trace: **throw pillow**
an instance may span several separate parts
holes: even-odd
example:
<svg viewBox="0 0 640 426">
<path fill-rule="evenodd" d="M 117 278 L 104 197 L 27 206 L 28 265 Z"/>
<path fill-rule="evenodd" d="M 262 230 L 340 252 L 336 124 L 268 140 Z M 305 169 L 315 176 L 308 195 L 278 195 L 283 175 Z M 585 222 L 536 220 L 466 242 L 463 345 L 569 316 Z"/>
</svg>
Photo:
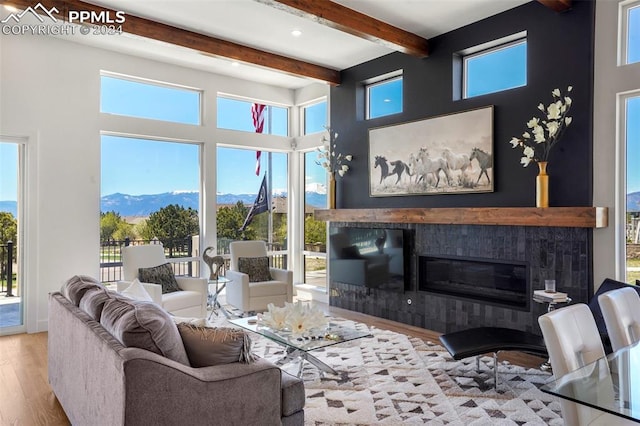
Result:
<svg viewBox="0 0 640 426">
<path fill-rule="evenodd" d="M 122 297 L 110 299 L 105 303 L 99 323 L 113 336 L 126 347 L 135 347 L 147 350 L 186 365 L 190 365 L 182 340 L 175 324 L 168 313 L 154 303 L 138 301 Z"/>
<path fill-rule="evenodd" d="M 180 291 L 180 289 L 177 283 L 173 269 L 170 263 L 164 263 L 166 264 L 148 268 L 139 268 L 138 273 L 138 277 L 141 282 L 160 284 L 162 287 L 162 294 L 171 293 L 171 292 Z"/>
<path fill-rule="evenodd" d="M 77 307 L 78 307 L 83 296 L 88 290 L 96 288 L 105 288 L 95 278 L 83 275 L 75 275 L 69 279 L 62 285 L 60 292 Z"/>
<path fill-rule="evenodd" d="M 142 284 L 139 279 L 134 279 L 132 283 L 125 289 L 120 292 L 120 294 L 124 295 L 134 300 L 153 302 L 153 300 L 147 291 Z"/>
<path fill-rule="evenodd" d="M 249 277 L 249 282 L 256 282 L 271 281 L 272 279 L 270 274 L 268 257 L 238 257 L 238 271 L 247 274 Z"/>
<path fill-rule="evenodd" d="M 191 323 L 179 323 L 177 326 L 189 359 L 191 366 L 195 368 L 226 364 L 237 362 L 250 363 L 255 360 L 255 355 L 251 353 L 251 340 L 247 333 L 242 330 L 226 327 L 215 328 Z"/>
</svg>

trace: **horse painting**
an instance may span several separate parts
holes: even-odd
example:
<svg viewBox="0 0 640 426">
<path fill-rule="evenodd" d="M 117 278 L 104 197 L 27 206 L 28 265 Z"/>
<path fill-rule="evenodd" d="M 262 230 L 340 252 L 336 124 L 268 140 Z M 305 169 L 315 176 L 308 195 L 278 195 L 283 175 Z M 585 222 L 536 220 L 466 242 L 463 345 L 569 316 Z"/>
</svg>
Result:
<svg viewBox="0 0 640 426">
<path fill-rule="evenodd" d="M 433 174 L 436 182 L 434 187 L 438 187 L 440 180 L 440 171 L 444 172 L 446 178 L 449 185 L 451 184 L 449 168 L 446 161 L 440 157 L 432 159 L 429 155 L 427 149 L 422 147 L 416 157 L 410 153 L 410 161 L 412 170 L 414 175 L 419 176 L 416 180 L 416 184 L 423 180 L 427 181 L 427 175 Z"/>
<path fill-rule="evenodd" d="M 386 157 L 382 156 L 375 156 L 375 161 L 374 168 L 380 167 L 381 171 L 380 184 L 382 184 L 383 180 L 388 177 L 393 175 L 397 175 L 397 179 L 395 183 L 396 185 L 401 180 L 402 174 L 406 172 L 409 177 L 410 181 L 412 174 L 408 165 L 401 160 L 397 160 L 389 162 L 394 169 L 390 172 Z"/>
<path fill-rule="evenodd" d="M 478 163 L 481 170 L 477 180 L 475 184 L 479 183 L 480 179 L 484 173 L 490 185 L 491 181 L 488 174 L 487 169 L 492 168 L 492 155 L 478 148 L 473 148 L 469 158 L 470 162 L 471 160 L 476 159 Z"/>
<path fill-rule="evenodd" d="M 470 160 L 468 155 L 464 154 L 457 154 L 452 151 L 448 148 L 445 148 L 442 154 L 443 158 L 447 161 L 448 167 L 452 170 L 459 170 L 463 173 L 471 164 Z"/>
</svg>

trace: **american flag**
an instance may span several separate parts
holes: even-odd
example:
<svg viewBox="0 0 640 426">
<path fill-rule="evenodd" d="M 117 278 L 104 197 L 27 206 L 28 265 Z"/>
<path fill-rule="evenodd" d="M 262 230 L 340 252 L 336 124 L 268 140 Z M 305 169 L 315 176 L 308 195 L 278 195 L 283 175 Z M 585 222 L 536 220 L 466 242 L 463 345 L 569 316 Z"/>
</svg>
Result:
<svg viewBox="0 0 640 426">
<path fill-rule="evenodd" d="M 251 111 L 254 128 L 256 133 L 262 133 L 264 126 L 264 113 L 266 106 L 261 104 L 253 103 L 251 109 Z M 260 173 L 260 165 L 261 151 L 256 151 L 256 160 L 255 173 L 258 177 Z"/>
</svg>

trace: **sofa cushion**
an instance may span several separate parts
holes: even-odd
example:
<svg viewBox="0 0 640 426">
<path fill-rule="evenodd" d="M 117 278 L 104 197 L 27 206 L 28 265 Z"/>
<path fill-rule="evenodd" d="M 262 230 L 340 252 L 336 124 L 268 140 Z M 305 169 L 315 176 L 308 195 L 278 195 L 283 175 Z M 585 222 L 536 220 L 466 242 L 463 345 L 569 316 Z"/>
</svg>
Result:
<svg viewBox="0 0 640 426">
<path fill-rule="evenodd" d="M 177 324 L 177 327 L 181 336 L 191 366 L 196 368 L 237 362 L 250 363 L 256 359 L 251 352 L 251 341 L 249 336 L 245 331 L 233 328 L 225 327 L 209 327 L 204 324 L 204 320 L 200 323 L 196 321 L 186 323 L 182 322 Z"/>
<path fill-rule="evenodd" d="M 67 280 L 62 286 L 60 292 L 77 307 L 78 307 L 83 296 L 89 289 L 100 288 L 105 288 L 95 278 L 84 275 L 75 275 Z"/>
<path fill-rule="evenodd" d="M 269 262 L 268 257 L 264 256 L 265 257 L 238 257 L 238 271 L 247 274 L 249 277 L 249 282 L 255 282 L 270 281 L 272 278 L 269 269 Z"/>
<path fill-rule="evenodd" d="M 177 283 L 173 269 L 170 263 L 166 263 L 155 267 L 143 268 L 139 268 L 138 273 L 138 277 L 141 282 L 159 284 L 162 286 L 162 294 L 178 291 L 181 291 Z"/>
<path fill-rule="evenodd" d="M 103 327 L 125 346 L 145 349 L 186 365 L 190 365 L 182 340 L 175 324 L 167 312 L 152 302 L 137 301 L 126 298 L 112 298 L 105 303 L 100 320 Z"/>
<path fill-rule="evenodd" d="M 104 305 L 111 297 L 110 292 L 105 288 L 93 288 L 86 291 L 79 304 L 79 308 L 89 315 L 94 320 L 99 322 Z"/>
</svg>

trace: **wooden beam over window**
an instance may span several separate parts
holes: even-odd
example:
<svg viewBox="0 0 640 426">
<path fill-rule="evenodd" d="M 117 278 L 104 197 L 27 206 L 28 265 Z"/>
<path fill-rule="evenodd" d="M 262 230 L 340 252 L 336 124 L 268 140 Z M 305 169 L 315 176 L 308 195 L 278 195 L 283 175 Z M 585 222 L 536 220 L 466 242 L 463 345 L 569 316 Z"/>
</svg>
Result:
<svg viewBox="0 0 640 426">
<path fill-rule="evenodd" d="M 340 75 L 339 71 L 246 46 L 161 23 L 127 13 L 122 27 L 124 32 L 134 35 L 164 42 L 188 48 L 217 57 L 227 58 L 276 70 L 293 75 L 307 77 L 327 82 L 333 85 L 340 85 Z M 102 7 L 77 0 L 40 0 L 41 4 L 49 10 L 54 6 L 58 11 L 56 17 L 60 19 L 67 19 L 69 11 L 110 12 L 111 17 L 115 17 L 116 10 Z M 3 0 L 3 4 L 13 6 L 21 10 L 34 6 L 34 0 Z"/>
<path fill-rule="evenodd" d="M 542 4 L 547 7 L 557 12 L 563 12 L 570 9 L 572 6 L 572 0 L 537 0 Z"/>
<path fill-rule="evenodd" d="M 312 20 L 318 23 L 365 39 L 391 48 L 401 52 L 422 58 L 428 56 L 428 41 L 415 34 L 401 29 L 354 10 L 328 0 L 255 0 L 259 2 L 304 18 Z"/>
</svg>

